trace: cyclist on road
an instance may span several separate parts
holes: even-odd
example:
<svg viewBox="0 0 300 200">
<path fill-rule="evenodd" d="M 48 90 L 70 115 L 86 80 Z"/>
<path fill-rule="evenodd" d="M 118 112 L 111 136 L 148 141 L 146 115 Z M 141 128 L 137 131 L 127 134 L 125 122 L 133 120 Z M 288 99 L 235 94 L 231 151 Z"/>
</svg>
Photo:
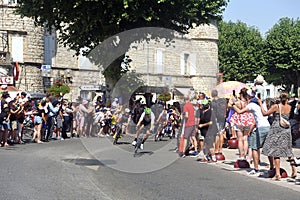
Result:
<svg viewBox="0 0 300 200">
<path fill-rule="evenodd" d="M 139 120 L 137 124 L 137 130 L 135 138 L 133 142 L 132 143 L 133 146 L 135 146 L 137 142 L 137 137 L 138 139 L 139 135 L 144 128 L 145 128 L 146 134 L 144 137 L 140 147 L 140 149 L 143 149 L 144 145 L 144 143 L 147 139 L 150 134 L 150 132 L 152 132 L 154 128 L 155 116 L 151 109 L 146 107 Z"/>
</svg>

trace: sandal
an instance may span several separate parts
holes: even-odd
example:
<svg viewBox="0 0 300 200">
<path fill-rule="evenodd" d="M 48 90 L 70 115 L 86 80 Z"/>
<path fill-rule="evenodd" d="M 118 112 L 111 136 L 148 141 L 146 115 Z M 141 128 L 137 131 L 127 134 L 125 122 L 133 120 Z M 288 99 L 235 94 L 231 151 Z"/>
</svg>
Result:
<svg viewBox="0 0 300 200">
<path fill-rule="evenodd" d="M 281 178 L 280 175 L 276 175 L 271 179 L 274 181 L 280 181 Z"/>
<path fill-rule="evenodd" d="M 296 179 L 297 175 L 298 174 L 292 174 L 290 178 L 295 179 Z"/>
</svg>

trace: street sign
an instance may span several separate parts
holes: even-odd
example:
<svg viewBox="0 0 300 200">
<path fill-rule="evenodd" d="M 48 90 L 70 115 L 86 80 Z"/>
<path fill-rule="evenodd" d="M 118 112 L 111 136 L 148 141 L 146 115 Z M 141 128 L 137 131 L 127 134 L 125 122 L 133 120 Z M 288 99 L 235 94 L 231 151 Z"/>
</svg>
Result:
<svg viewBox="0 0 300 200">
<path fill-rule="evenodd" d="M 51 69 L 51 65 L 42 65 L 41 68 L 41 70 L 47 70 Z"/>
<path fill-rule="evenodd" d="M 78 87 L 82 90 L 88 91 L 101 90 L 103 89 L 103 86 L 99 85 L 85 85 Z"/>
</svg>

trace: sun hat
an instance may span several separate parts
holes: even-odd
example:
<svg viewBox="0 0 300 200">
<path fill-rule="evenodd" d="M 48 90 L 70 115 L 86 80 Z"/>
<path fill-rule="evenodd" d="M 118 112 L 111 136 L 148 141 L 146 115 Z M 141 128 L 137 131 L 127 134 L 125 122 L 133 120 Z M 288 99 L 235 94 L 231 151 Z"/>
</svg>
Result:
<svg viewBox="0 0 300 200">
<path fill-rule="evenodd" d="M 264 77 L 262 75 L 258 75 L 254 81 L 255 83 L 259 83 L 260 84 L 264 83 Z"/>
</svg>

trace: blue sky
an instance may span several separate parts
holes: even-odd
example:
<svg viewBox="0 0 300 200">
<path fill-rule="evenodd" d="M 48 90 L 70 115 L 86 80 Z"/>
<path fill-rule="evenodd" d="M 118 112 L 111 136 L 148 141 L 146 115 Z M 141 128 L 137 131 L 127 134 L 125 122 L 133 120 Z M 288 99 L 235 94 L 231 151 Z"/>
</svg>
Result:
<svg viewBox="0 0 300 200">
<path fill-rule="evenodd" d="M 256 26 L 263 35 L 270 29 L 278 22 L 280 18 L 287 17 L 295 19 L 300 18 L 300 0 L 230 0 L 226 9 L 223 14 L 223 20 L 227 22 L 230 20 L 237 23 L 237 19 L 245 23 L 249 26 Z"/>
</svg>

